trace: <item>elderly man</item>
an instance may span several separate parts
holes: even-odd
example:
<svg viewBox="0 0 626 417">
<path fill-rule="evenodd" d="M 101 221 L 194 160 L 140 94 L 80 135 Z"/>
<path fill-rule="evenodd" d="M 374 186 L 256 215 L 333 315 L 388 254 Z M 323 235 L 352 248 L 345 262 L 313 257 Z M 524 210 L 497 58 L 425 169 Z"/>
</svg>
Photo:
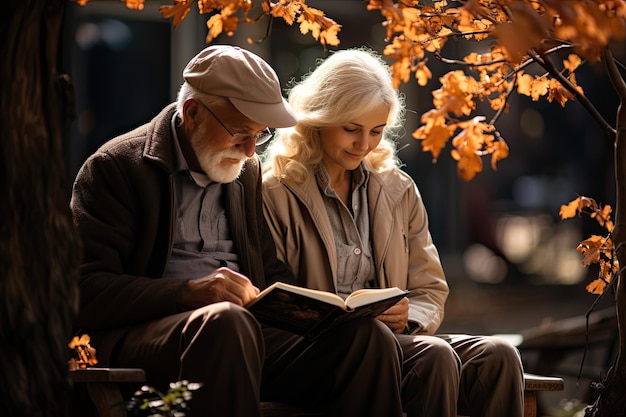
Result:
<svg viewBox="0 0 626 417">
<path fill-rule="evenodd" d="M 282 401 L 317 409 L 334 416 L 400 416 L 400 352 L 391 331 L 374 319 L 358 319 L 311 341 L 259 323 L 243 306 L 273 281 L 295 281 L 288 268 L 276 258 L 275 247 L 262 213 L 260 166 L 254 147 L 272 138 L 271 128 L 294 126 L 296 115 L 282 96 L 279 80 L 272 68 L 258 56 L 238 47 L 221 45 L 207 47 L 191 60 L 183 72 L 184 81 L 175 104 L 169 105 L 149 123 L 109 141 L 85 162 L 74 183 L 71 207 L 83 244 L 80 284 L 81 308 L 75 325 L 88 333 L 103 365 L 145 368 L 149 384 L 160 387 L 182 378 L 203 384 L 190 403 L 190 416 L 260 416 L 260 400 Z"/>
</svg>

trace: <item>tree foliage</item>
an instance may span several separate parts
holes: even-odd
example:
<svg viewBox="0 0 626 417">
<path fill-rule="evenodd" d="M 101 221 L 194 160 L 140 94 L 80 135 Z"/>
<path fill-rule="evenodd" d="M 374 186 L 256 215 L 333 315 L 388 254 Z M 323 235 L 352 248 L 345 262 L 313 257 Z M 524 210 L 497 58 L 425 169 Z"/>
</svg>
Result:
<svg viewBox="0 0 626 417">
<path fill-rule="evenodd" d="M 367 0 L 363 4 L 368 10 L 381 12 L 386 33 L 385 56 L 390 59 L 395 86 L 409 82 L 412 77 L 423 87 L 432 77 L 428 59 L 436 59 L 459 67 L 440 77 L 441 87 L 433 91 L 433 109 L 421 115 L 421 124 L 412 136 L 422 141 L 422 149 L 431 153 L 435 161 L 450 143 L 451 155 L 456 161 L 459 176 L 467 181 L 483 170 L 483 158 L 489 156 L 491 168 L 495 170 L 498 162 L 508 156 L 509 150 L 505 140 L 494 127 L 501 114 L 507 113 L 511 94 L 516 93 L 530 97 L 534 101 L 544 98 L 564 106 L 569 100 L 579 100 L 593 116 L 607 134 L 611 137 L 616 133 L 587 98 L 576 78 L 576 71 L 582 64 L 599 62 L 609 42 L 626 36 L 626 1 L 620 0 L 473 0 L 461 1 Z M 210 42 L 223 33 L 233 35 L 240 23 L 257 23 L 265 18 L 269 19 L 268 32 L 273 18 L 281 19 L 289 25 L 297 24 L 302 35 L 309 34 L 324 46 L 338 46 L 341 25 L 325 15 L 324 11 L 308 6 L 305 0 L 260 1 L 260 8 L 251 0 L 175 0 L 173 5 L 163 5 L 159 9 L 164 18 L 172 18 L 173 27 L 177 27 L 196 3 L 199 14 L 208 14 L 206 43 Z M 451 41 L 465 41 L 465 57 L 452 59 L 446 57 L 446 45 Z M 129 8 L 142 10 L 145 0 L 122 0 Z M 492 112 L 491 116 L 476 113 L 480 102 L 487 102 Z M 82 5 L 90 0 L 75 0 Z"/>
</svg>

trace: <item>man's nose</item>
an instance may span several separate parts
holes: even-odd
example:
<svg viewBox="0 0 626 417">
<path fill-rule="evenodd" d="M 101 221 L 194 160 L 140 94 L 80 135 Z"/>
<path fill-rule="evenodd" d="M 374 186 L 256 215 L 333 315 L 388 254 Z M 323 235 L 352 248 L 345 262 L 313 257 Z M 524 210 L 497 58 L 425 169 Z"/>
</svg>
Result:
<svg viewBox="0 0 626 417">
<path fill-rule="evenodd" d="M 255 151 L 256 145 L 256 139 L 254 136 L 250 136 L 246 141 L 238 145 L 240 148 L 248 158 L 252 157 Z"/>
</svg>

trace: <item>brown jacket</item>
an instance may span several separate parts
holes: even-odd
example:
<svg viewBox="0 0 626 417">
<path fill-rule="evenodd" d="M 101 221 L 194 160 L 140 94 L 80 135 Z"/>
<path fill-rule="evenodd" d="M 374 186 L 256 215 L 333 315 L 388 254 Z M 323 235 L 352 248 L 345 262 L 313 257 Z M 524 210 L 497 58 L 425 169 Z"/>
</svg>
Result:
<svg viewBox="0 0 626 417">
<path fill-rule="evenodd" d="M 396 286 L 410 291 L 409 320 L 421 324 L 420 333 L 433 334 L 441 324 L 444 314 L 444 305 L 449 291 L 437 250 L 433 243 L 428 227 L 428 218 L 419 191 L 410 177 L 399 169 L 384 173 L 371 172 L 367 191 L 375 267 L 377 271 L 378 282 L 381 287 Z M 300 285 L 335 292 L 337 280 L 336 266 L 337 262 L 333 232 L 313 172 L 301 185 L 285 180 L 280 181 L 271 175 L 264 176 L 263 185 L 264 212 L 276 244 L 278 257 L 290 265 Z"/>
<path fill-rule="evenodd" d="M 124 327 L 181 312 L 177 302 L 185 280 L 161 278 L 173 245 L 174 222 L 177 217 L 177 203 L 175 199 L 173 178 L 174 162 L 171 122 L 176 107 L 170 105 L 148 123 L 105 144 L 86 161 L 76 178 L 72 196 L 71 207 L 83 246 L 83 260 L 81 266 L 79 286 L 81 299 L 79 314 L 74 324 L 89 333 L 96 329 L 117 330 L 109 334 L 107 346 L 123 334 Z M 263 288 L 274 280 L 293 281 L 290 271 L 284 264 L 276 259 L 274 246 L 262 212 L 260 161 L 256 156 L 247 162 L 239 179 L 225 186 L 225 206 L 242 273 L 246 274 L 256 286 Z"/>
</svg>

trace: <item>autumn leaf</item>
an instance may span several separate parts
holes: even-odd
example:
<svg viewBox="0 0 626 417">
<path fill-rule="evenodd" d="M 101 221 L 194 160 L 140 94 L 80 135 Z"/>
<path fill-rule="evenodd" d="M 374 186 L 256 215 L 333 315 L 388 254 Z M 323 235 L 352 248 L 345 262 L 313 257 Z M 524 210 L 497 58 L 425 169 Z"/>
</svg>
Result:
<svg viewBox="0 0 626 417">
<path fill-rule="evenodd" d="M 475 109 L 476 105 L 473 99 L 473 95 L 479 91 L 479 84 L 471 77 L 466 75 L 463 71 L 458 70 L 449 72 L 440 78 L 443 87 L 433 92 L 433 103 L 435 107 L 443 109 L 447 112 L 452 113 L 458 116 L 464 115 L 468 115 Z"/>
<path fill-rule="evenodd" d="M 420 62 L 417 67 L 415 71 L 415 76 L 418 81 L 418 85 L 423 86 L 425 86 L 432 77 L 432 73 L 431 72 L 425 64 L 424 62 Z"/>
<path fill-rule="evenodd" d="M 320 34 L 320 44 L 325 45 L 337 46 L 340 42 L 338 38 L 338 34 L 340 30 L 340 26 L 336 24 L 330 26 L 324 30 Z"/>
<path fill-rule="evenodd" d="M 532 76 L 523 72 L 519 72 L 517 75 L 517 92 L 523 95 L 530 96 L 531 94 L 532 80 Z"/>
<path fill-rule="evenodd" d="M 611 220 L 611 215 L 612 209 L 610 205 L 606 205 L 600 209 L 598 209 L 589 215 L 591 218 L 595 218 L 600 226 L 605 227 L 610 233 L 613 229 L 613 223 Z"/>
<path fill-rule="evenodd" d="M 493 148 L 491 159 L 491 166 L 494 171 L 497 169 L 496 166 L 497 162 L 508 157 L 509 153 L 509 149 L 507 144 L 502 140 L 498 140 L 500 141 L 495 142 Z"/>
<path fill-rule="evenodd" d="M 568 59 L 563 61 L 563 66 L 571 73 L 573 73 L 580 65 L 582 61 L 578 55 L 573 54 L 569 54 Z"/>
<path fill-rule="evenodd" d="M 575 97 L 570 91 L 563 87 L 563 86 L 558 80 L 551 78 L 549 85 L 549 94 L 547 99 L 550 103 L 554 100 L 558 102 L 563 108 L 568 100 L 573 100 Z"/>
<path fill-rule="evenodd" d="M 549 81 L 547 77 L 543 76 L 534 78 L 531 84 L 531 97 L 533 101 L 538 101 L 539 98 L 547 94 L 549 89 Z"/>
<path fill-rule="evenodd" d="M 585 240 L 579 243 L 577 250 L 583 254 L 582 266 L 586 267 L 591 265 L 591 264 L 599 262 L 600 258 L 601 248 L 602 250 L 605 240 L 603 236 L 593 235 Z"/>
<path fill-rule="evenodd" d="M 596 295 L 602 295 L 606 286 L 606 282 L 599 278 L 598 278 L 596 279 L 586 286 L 586 290 L 590 293 Z"/>
<path fill-rule="evenodd" d="M 87 334 L 82 334 L 79 336 L 74 336 L 70 341 L 67 346 L 72 349 L 76 348 L 77 346 L 88 345 L 90 344 L 90 336 Z"/>
<path fill-rule="evenodd" d="M 291 26 L 295 20 L 300 11 L 300 2 L 291 1 L 284 4 L 280 2 L 275 3 L 263 2 L 263 8 L 265 9 L 269 3 L 271 5 L 267 11 L 265 12 L 269 12 L 271 16 L 276 17 L 282 18 L 287 24 Z"/>
<path fill-rule="evenodd" d="M 144 6 L 145 0 L 125 0 L 126 7 L 133 10 L 139 10 L 139 11 L 144 9 Z"/>
<path fill-rule="evenodd" d="M 575 217 L 579 212 L 579 209 L 578 211 L 580 197 L 570 202 L 566 205 L 561 205 L 560 212 L 559 210 L 559 215 L 561 219 L 566 219 Z"/>
<path fill-rule="evenodd" d="M 439 126 L 434 126 L 426 132 L 426 130 L 422 128 L 416 130 L 413 135 L 416 139 L 422 139 L 422 151 L 431 152 L 435 160 L 439 157 L 440 153 L 453 133 L 453 129 L 443 125 L 437 125 Z"/>
<path fill-rule="evenodd" d="M 178 26 L 184 19 L 190 11 L 190 6 L 193 1 L 182 1 L 173 6 L 160 6 L 159 11 L 164 18 L 168 18 L 173 17 L 172 25 L 176 29 Z"/>
<path fill-rule="evenodd" d="M 468 181 L 472 179 L 477 173 L 482 171 L 482 160 L 473 152 L 467 146 L 455 149 L 454 148 L 451 152 L 453 159 L 457 160 L 457 173 L 461 179 Z"/>
<path fill-rule="evenodd" d="M 218 13 L 214 15 L 209 18 L 206 24 L 209 30 L 206 40 L 207 43 L 209 43 L 223 32 L 224 23 L 222 15 Z"/>
</svg>

